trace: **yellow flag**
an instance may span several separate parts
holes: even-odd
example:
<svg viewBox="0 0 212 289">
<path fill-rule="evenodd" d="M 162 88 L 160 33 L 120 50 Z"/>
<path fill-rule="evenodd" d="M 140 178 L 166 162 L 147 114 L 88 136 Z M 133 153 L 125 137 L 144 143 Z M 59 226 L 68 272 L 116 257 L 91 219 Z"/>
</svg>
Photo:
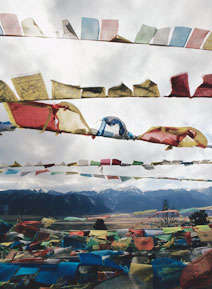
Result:
<svg viewBox="0 0 212 289">
<path fill-rule="evenodd" d="M 55 99 L 77 99 L 81 98 L 81 88 L 78 86 L 74 86 L 66 84 L 61 83 L 53 80 L 51 80 L 52 82 L 52 98 Z"/>
<path fill-rule="evenodd" d="M 122 84 L 118 86 L 115 86 L 109 89 L 108 92 L 108 97 L 130 97 L 132 96 L 132 92 L 124 83 L 120 83 Z"/>
<path fill-rule="evenodd" d="M 140 280 L 142 282 L 149 282 L 153 277 L 153 272 L 152 265 L 142 264 L 131 263 L 129 274 L 134 275 L 136 279 Z"/>
<path fill-rule="evenodd" d="M 49 99 L 48 96 L 45 84 L 43 80 L 42 76 L 39 72 L 38 74 L 29 75 L 20 77 L 12 78 L 12 81 L 15 88 L 21 100 L 45 100 Z"/>
<path fill-rule="evenodd" d="M 212 32 L 211 32 L 205 42 L 203 46 L 204 49 L 207 50 L 212 50 Z"/>
<path fill-rule="evenodd" d="M 90 98 L 94 97 L 98 98 L 107 96 L 105 94 L 105 88 L 103 87 L 84 87 L 86 88 L 82 88 L 82 98 Z"/>
<path fill-rule="evenodd" d="M 95 236 L 101 239 L 106 239 L 107 237 L 107 230 L 91 230 L 89 234 L 89 236 Z"/>
<path fill-rule="evenodd" d="M 134 85 L 133 86 L 134 96 L 139 97 L 159 97 L 160 95 L 157 85 L 157 84 L 148 79 L 144 82 L 140 84 Z"/>
<path fill-rule="evenodd" d="M 11 89 L 10 88 L 6 83 L 0 80 L 0 101 L 3 102 L 14 101 L 18 101 L 18 99 Z"/>
</svg>

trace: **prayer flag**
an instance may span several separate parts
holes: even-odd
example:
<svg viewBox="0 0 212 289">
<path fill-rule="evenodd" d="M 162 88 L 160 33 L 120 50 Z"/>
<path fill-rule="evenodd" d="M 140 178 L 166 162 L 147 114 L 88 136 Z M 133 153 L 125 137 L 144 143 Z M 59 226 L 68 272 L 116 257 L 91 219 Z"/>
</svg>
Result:
<svg viewBox="0 0 212 289">
<path fill-rule="evenodd" d="M 67 84 L 65 84 L 52 80 L 51 79 L 52 83 L 52 98 L 55 99 L 77 99 L 81 98 L 81 90 L 80 86 L 74 86 Z"/>
<path fill-rule="evenodd" d="M 197 88 L 193 96 L 191 97 L 212 97 L 212 74 L 207 74 L 209 75 L 204 75 L 203 78 L 203 83 L 199 86 Z"/>
<path fill-rule="evenodd" d="M 137 250 L 152 250 L 154 246 L 153 239 L 152 237 L 138 237 L 134 238 L 134 242 L 135 246 L 139 249 Z"/>
<path fill-rule="evenodd" d="M 131 97 L 132 95 L 132 91 L 123 83 L 120 84 L 122 85 L 116 86 L 109 88 L 108 93 L 108 97 Z"/>
<path fill-rule="evenodd" d="M 186 48 L 191 48 L 200 49 L 201 46 L 206 36 L 209 32 L 209 30 L 199 29 L 200 28 L 195 28 L 192 33 L 186 45 Z"/>
<path fill-rule="evenodd" d="M 172 90 L 169 96 L 167 97 L 190 97 L 190 92 L 188 80 L 188 74 L 186 73 L 182 74 L 181 74 L 174 76 L 171 78 Z"/>
<path fill-rule="evenodd" d="M 82 93 L 81 97 L 84 98 L 90 98 L 95 97 L 97 98 L 106 97 L 105 92 L 105 88 L 103 87 L 84 87 L 86 88 L 82 88 Z"/>
<path fill-rule="evenodd" d="M 176 26 L 172 35 L 171 42 L 170 40 L 169 46 L 178 47 L 184 47 L 191 31 L 192 29 L 188 27 L 184 27 L 178 26 L 177 27 Z"/>
<path fill-rule="evenodd" d="M 158 88 L 156 83 L 155 83 L 150 80 L 146 80 L 146 81 L 140 84 L 134 85 L 133 86 L 133 95 L 136 97 L 159 97 L 160 95 Z"/>
<path fill-rule="evenodd" d="M 141 135 L 137 137 L 138 140 L 149 141 L 149 142 L 165 144 L 169 145 L 168 149 L 169 148 L 173 146 L 182 147 L 191 147 L 195 146 L 205 148 L 207 145 L 207 140 L 205 136 L 198 130 L 194 128 L 190 127 L 153 127 L 148 130 L 148 131 Z"/>
<path fill-rule="evenodd" d="M 1 26 L 2 25 L 4 32 L 5 35 L 12 36 L 22 36 L 21 26 L 20 25 L 16 14 L 2 13 L 0 15 Z"/>
<path fill-rule="evenodd" d="M 0 80 L 0 102 L 7 102 L 14 101 L 18 101 L 18 99 L 14 93 L 6 83 Z"/>
<path fill-rule="evenodd" d="M 168 45 L 168 41 L 169 37 L 170 29 L 169 27 L 165 27 L 165 28 L 158 29 L 155 34 L 153 39 L 153 43 L 151 44 L 156 45 L 161 45 L 165 46 Z"/>
<path fill-rule="evenodd" d="M 39 73 L 37 74 L 29 75 L 20 77 L 12 78 L 12 81 L 15 88 L 21 100 L 47 100 L 48 98 L 46 87 L 41 74 Z"/>
<path fill-rule="evenodd" d="M 118 20 L 114 19 L 103 19 L 102 22 L 101 27 L 100 40 L 106 41 L 110 41 L 118 34 L 119 22 Z"/>
<path fill-rule="evenodd" d="M 90 40 L 98 40 L 99 34 L 99 20 L 95 18 L 92 18 L 82 17 L 81 24 L 81 39 Z"/>
<path fill-rule="evenodd" d="M 78 39 L 78 37 L 69 21 L 70 20 L 65 19 L 63 21 L 62 19 L 63 33 L 64 31 L 63 38 Z"/>
<path fill-rule="evenodd" d="M 212 50 L 212 33 L 211 31 L 203 45 L 203 48 L 206 50 Z"/>
<path fill-rule="evenodd" d="M 39 27 L 36 23 L 32 18 L 27 18 L 21 21 L 21 25 L 23 30 L 24 36 L 29 36 L 42 37 L 44 36 L 43 33 Z"/>
<path fill-rule="evenodd" d="M 142 24 L 142 25 L 139 31 L 136 36 L 135 41 L 135 43 L 138 43 L 149 44 L 151 40 L 155 34 L 157 30 L 155 27 L 153 27 Z"/>
</svg>

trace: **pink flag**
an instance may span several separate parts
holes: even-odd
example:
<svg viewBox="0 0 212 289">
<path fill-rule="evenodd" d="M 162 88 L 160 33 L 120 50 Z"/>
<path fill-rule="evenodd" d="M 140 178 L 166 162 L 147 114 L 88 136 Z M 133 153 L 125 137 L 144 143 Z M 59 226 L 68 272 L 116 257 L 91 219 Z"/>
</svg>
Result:
<svg viewBox="0 0 212 289">
<path fill-rule="evenodd" d="M 16 36 L 22 36 L 21 26 L 20 25 L 17 17 L 16 14 L 2 13 L 0 15 L 1 24 L 3 28 L 4 32 L 5 35 Z"/>
<path fill-rule="evenodd" d="M 193 48 L 200 49 L 201 45 L 203 42 L 206 36 L 209 32 L 209 30 L 199 29 L 200 28 L 195 28 L 192 33 L 192 34 L 187 43 L 186 48 Z"/>
<path fill-rule="evenodd" d="M 110 41 L 115 37 L 116 37 L 118 33 L 119 21 L 114 19 L 103 19 L 102 22 L 101 29 L 100 40 L 106 41 Z"/>
<path fill-rule="evenodd" d="M 101 161 L 101 165 L 110 165 L 110 161 L 112 160 L 109 159 L 102 159 Z"/>
</svg>

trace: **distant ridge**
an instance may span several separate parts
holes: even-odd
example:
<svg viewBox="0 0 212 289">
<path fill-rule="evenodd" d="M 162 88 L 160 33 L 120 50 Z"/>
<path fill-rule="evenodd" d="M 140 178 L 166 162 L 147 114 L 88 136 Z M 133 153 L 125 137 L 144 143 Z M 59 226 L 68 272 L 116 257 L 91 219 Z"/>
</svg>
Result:
<svg viewBox="0 0 212 289">
<path fill-rule="evenodd" d="M 144 192 L 134 186 L 122 189 L 109 189 L 98 192 L 94 191 L 87 191 L 75 192 L 71 191 L 67 193 L 63 193 L 52 190 L 47 192 L 32 190 L 12 190 L 0 191 L 0 214 L 19 214 L 30 215 L 53 216 L 74 216 L 91 215 L 115 212 L 131 212 L 152 209 L 162 209 L 162 203 L 164 199 L 168 200 L 171 208 L 179 209 L 212 205 L 212 187 L 200 191 L 196 190 L 170 190 L 172 189 L 149 191 Z"/>
</svg>

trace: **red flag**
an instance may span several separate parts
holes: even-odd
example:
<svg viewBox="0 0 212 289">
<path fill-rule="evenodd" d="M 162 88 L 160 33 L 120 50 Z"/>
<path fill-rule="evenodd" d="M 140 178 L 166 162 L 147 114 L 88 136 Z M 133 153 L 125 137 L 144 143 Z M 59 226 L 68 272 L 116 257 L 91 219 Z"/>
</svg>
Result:
<svg viewBox="0 0 212 289">
<path fill-rule="evenodd" d="M 190 97 L 190 92 L 188 80 L 188 74 L 186 73 L 178 75 L 172 77 L 171 79 L 172 89 L 171 94 L 167 97 Z"/>
<path fill-rule="evenodd" d="M 193 96 L 194 97 L 212 97 L 212 74 L 207 74 L 209 75 L 204 75 L 203 78 L 203 83 L 198 87 L 197 88 Z"/>
</svg>

